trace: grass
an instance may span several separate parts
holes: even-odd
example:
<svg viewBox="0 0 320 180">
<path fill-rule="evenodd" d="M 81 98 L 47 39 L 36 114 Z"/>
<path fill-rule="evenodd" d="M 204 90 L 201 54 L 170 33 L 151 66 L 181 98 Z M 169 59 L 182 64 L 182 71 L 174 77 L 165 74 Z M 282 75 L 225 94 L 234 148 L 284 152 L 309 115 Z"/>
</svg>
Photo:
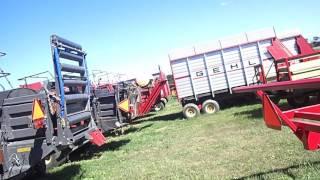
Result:
<svg viewBox="0 0 320 180">
<path fill-rule="evenodd" d="M 281 131 L 277 131 L 266 128 L 262 120 L 260 103 L 227 108 L 214 115 L 204 115 L 191 120 L 182 120 L 181 106 L 173 100 L 167 104 L 166 110 L 139 120 L 134 124 L 126 128 L 125 135 L 108 137 L 108 143 L 102 147 L 98 148 L 93 146 L 74 153 L 71 157 L 71 162 L 54 169 L 47 175 L 46 179 L 318 179 L 320 175 L 320 153 L 305 151 L 299 140 L 286 128 Z"/>
</svg>

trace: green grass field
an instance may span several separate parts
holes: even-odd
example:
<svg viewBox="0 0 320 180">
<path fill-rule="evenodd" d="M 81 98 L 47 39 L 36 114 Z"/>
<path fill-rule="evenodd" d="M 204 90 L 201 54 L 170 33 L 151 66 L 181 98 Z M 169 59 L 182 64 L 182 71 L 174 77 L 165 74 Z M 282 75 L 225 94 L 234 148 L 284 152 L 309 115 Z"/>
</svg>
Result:
<svg viewBox="0 0 320 180">
<path fill-rule="evenodd" d="M 302 145 L 296 137 L 286 128 L 281 131 L 277 131 L 266 128 L 262 119 L 260 103 L 226 108 L 214 115 L 204 115 L 191 120 L 182 120 L 181 107 L 176 100 L 172 100 L 167 105 L 166 110 L 156 114 L 152 114 L 138 121 L 133 125 L 126 128 L 124 136 L 108 136 L 108 142 L 105 146 L 98 148 L 92 146 L 77 152 L 71 156 L 71 162 L 51 170 L 46 179 L 165 179 L 320 179 L 320 152 L 312 152 L 304 150 Z"/>
</svg>

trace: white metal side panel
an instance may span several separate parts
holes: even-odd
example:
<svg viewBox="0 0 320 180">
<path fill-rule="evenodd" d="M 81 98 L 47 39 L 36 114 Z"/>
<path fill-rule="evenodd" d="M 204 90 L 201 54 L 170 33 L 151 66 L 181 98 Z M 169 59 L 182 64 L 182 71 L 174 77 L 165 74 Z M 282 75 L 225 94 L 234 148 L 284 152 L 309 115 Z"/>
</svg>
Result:
<svg viewBox="0 0 320 180">
<path fill-rule="evenodd" d="M 256 43 L 252 43 L 250 44 L 246 44 L 241 46 L 242 54 L 242 59 L 244 67 L 244 70 L 246 74 L 247 82 L 248 84 L 252 84 L 257 83 L 257 80 L 255 75 L 255 71 L 254 67 L 261 64 L 262 61 L 261 61 L 259 53 L 258 44 Z"/>
<path fill-rule="evenodd" d="M 209 43 L 205 46 L 197 46 L 190 49 L 189 53 L 183 53 L 182 55 L 175 57 L 170 56 L 172 70 L 176 85 L 177 91 L 179 98 L 194 96 L 197 100 L 197 95 L 211 92 L 213 96 L 215 91 L 223 90 L 227 89 L 231 90 L 233 87 L 242 86 L 253 84 L 257 81 L 254 67 L 262 63 L 266 75 L 268 80 L 274 80 L 276 76 L 275 68 L 272 57 L 267 50 L 267 47 L 271 45 L 272 38 L 276 36 L 274 29 L 267 29 L 269 30 L 264 30 L 242 34 Z M 293 36 L 299 35 L 295 33 L 291 35 L 279 36 L 285 47 L 295 56 L 298 52 L 295 38 Z"/>
<path fill-rule="evenodd" d="M 228 86 L 225 71 L 223 65 L 222 57 L 221 55 L 221 51 L 215 51 L 207 54 L 206 53 L 207 59 L 206 57 L 208 68 L 209 76 L 211 80 L 212 84 L 212 90 L 214 91 L 228 89 Z"/>
<path fill-rule="evenodd" d="M 226 70 L 230 89 L 234 87 L 242 86 L 246 85 L 245 79 L 245 75 L 243 69 L 240 57 L 240 52 L 239 47 L 235 47 L 226 49 L 223 50 L 224 56 L 223 54 L 225 67 Z"/>
<path fill-rule="evenodd" d="M 185 98 L 183 97 L 193 96 L 193 94 L 191 82 L 190 75 L 188 72 L 187 64 L 186 59 L 182 59 L 172 62 L 171 63 L 172 71 L 175 81 L 176 88 L 179 98 Z"/>
<path fill-rule="evenodd" d="M 189 66 L 193 82 L 193 84 L 194 90 L 197 95 L 210 92 L 210 89 L 208 77 L 206 72 L 206 68 L 203 55 L 199 55 L 191 58 L 189 58 Z"/>
<path fill-rule="evenodd" d="M 174 82 L 176 83 L 176 87 L 179 98 L 182 98 L 192 96 L 194 95 L 192 89 L 190 82 L 190 78 L 180 78 L 182 79 L 178 79 Z"/>
</svg>

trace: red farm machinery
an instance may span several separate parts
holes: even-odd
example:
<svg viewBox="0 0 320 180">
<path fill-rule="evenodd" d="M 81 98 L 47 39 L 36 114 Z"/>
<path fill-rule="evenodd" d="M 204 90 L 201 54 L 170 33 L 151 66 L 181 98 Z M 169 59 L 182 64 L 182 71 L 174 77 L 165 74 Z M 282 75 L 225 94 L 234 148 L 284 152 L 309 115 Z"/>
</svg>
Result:
<svg viewBox="0 0 320 180">
<path fill-rule="evenodd" d="M 262 102 L 264 120 L 267 127 L 278 130 L 281 130 L 282 126 L 288 126 L 292 131 L 303 144 L 305 149 L 310 150 L 318 150 L 320 147 L 320 106 L 319 102 L 320 98 L 320 52 L 313 49 L 302 36 L 296 37 L 297 47 L 299 53 L 295 55 L 291 54 L 278 39 L 272 39 L 272 45 L 267 48 L 274 59 L 274 63 L 276 68 L 277 77 L 275 82 L 267 82 L 264 77 L 266 76 L 260 71 L 259 75 L 262 84 L 255 85 L 247 87 L 242 87 L 234 88 L 233 91 L 237 93 L 242 93 L 255 92 L 260 98 Z M 289 104 L 292 108 L 289 110 L 282 110 L 277 104 L 278 100 L 283 97 L 286 98 Z M 313 96 L 316 102 L 312 104 L 308 103 L 310 100 Z"/>
<path fill-rule="evenodd" d="M 27 174 L 36 172 L 43 173 L 46 169 L 56 165 L 62 161 L 72 152 L 87 143 L 91 142 L 99 146 L 105 143 L 105 138 L 97 127 L 91 113 L 90 94 L 90 83 L 87 75 L 86 54 L 80 45 L 54 35 L 51 38 L 52 55 L 55 80 L 39 87 L 31 86 L 37 90 L 31 89 L 27 86 L 0 92 L 1 116 L 1 123 L 0 172 L 1 179 L 6 179 L 16 177 L 22 177 Z M 9 74 L 1 74 L 5 76 Z"/>
<path fill-rule="evenodd" d="M 161 70 L 158 75 L 149 83 L 142 85 L 134 81 L 130 81 L 122 82 L 120 86 L 122 90 L 120 97 L 121 101 L 125 104 L 128 102 L 130 108 L 122 108 L 122 110 L 126 115 L 129 120 L 130 121 L 138 117 L 142 117 L 148 113 L 154 108 L 157 110 L 163 109 L 168 99 L 169 94 L 167 80 L 165 75 Z"/>
<path fill-rule="evenodd" d="M 154 79 L 144 83 L 136 81 L 136 79 L 129 80 L 120 82 L 113 84 L 108 84 L 100 85 L 96 86 L 93 90 L 94 98 L 93 102 L 94 112 L 98 126 L 105 132 L 110 130 L 115 129 L 132 122 L 135 118 L 141 117 L 149 113 L 152 109 L 159 110 L 165 107 L 166 102 L 167 103 L 169 94 L 168 85 L 165 74 L 161 71 L 154 75 Z"/>
<path fill-rule="evenodd" d="M 19 86 L 21 88 L 27 88 L 32 89 L 36 91 L 39 91 L 44 88 L 45 84 L 46 84 L 54 79 L 54 76 L 49 72 L 51 71 L 46 71 L 38 73 L 23 77 L 18 79 L 18 81 L 22 81 L 25 83 Z M 28 82 L 29 79 L 40 79 L 44 80 L 45 78 L 45 81 L 39 81 L 31 83 Z M 49 78 L 48 76 L 49 74 Z"/>
</svg>

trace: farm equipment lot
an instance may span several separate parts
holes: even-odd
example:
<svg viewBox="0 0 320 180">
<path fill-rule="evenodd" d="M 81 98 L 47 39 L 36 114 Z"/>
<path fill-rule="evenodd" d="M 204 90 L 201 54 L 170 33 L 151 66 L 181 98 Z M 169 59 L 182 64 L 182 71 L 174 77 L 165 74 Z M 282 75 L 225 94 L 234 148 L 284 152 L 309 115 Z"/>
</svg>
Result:
<svg viewBox="0 0 320 180">
<path fill-rule="evenodd" d="M 73 154 L 70 158 L 71 162 L 50 171 L 46 178 L 51 179 L 151 179 L 158 178 L 164 179 L 168 178 L 175 179 L 293 179 L 317 179 L 320 174 L 320 153 L 304 150 L 302 145 L 286 127 L 284 131 L 276 131 L 266 128 L 262 119 L 261 106 L 258 102 L 236 107 L 226 108 L 214 115 L 205 115 L 189 120 L 182 120 L 181 107 L 175 99 L 171 99 L 164 111 L 151 115 L 140 120 L 125 129 L 124 135 L 110 137 L 107 144 L 100 148 L 91 146 Z"/>
</svg>

